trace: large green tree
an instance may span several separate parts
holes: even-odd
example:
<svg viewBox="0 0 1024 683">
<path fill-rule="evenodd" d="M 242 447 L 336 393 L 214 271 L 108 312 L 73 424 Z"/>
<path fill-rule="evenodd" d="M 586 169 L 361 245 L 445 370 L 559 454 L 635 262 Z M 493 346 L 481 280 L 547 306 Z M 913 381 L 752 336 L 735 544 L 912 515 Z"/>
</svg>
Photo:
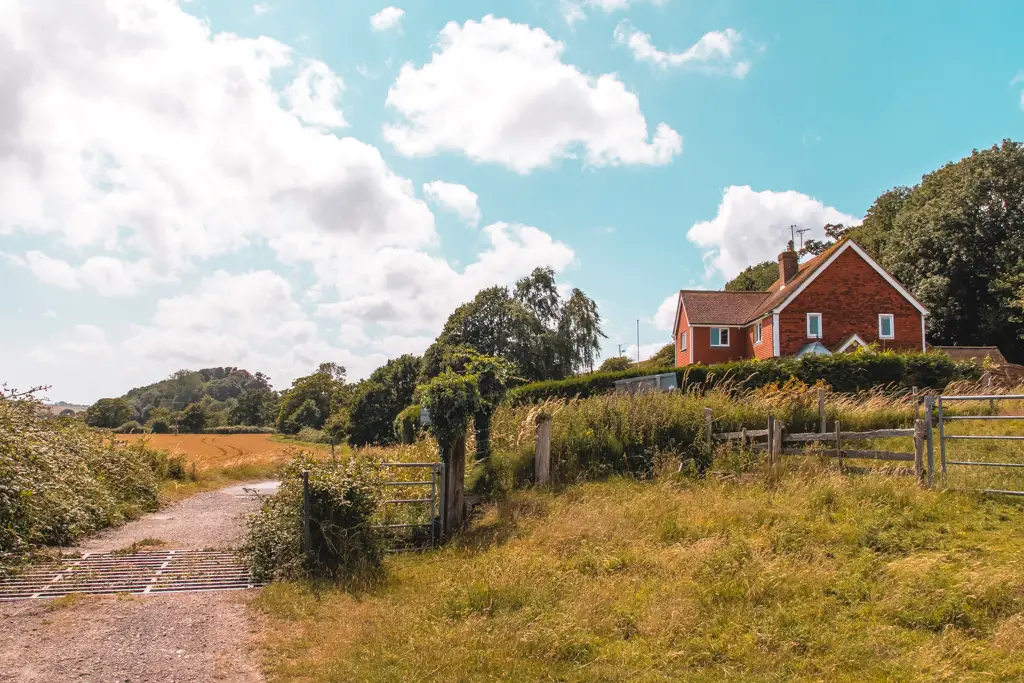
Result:
<svg viewBox="0 0 1024 683">
<path fill-rule="evenodd" d="M 357 386 L 348 410 L 347 431 L 351 445 L 385 444 L 395 441 L 393 423 L 398 414 L 412 402 L 420 370 L 420 357 L 407 354 L 389 361 L 386 365 L 376 369 L 368 378 Z"/>
<path fill-rule="evenodd" d="M 749 266 L 731 280 L 725 284 L 724 289 L 728 291 L 766 291 L 779 277 L 778 263 L 774 261 L 765 261 L 756 265 Z"/>
<path fill-rule="evenodd" d="M 459 307 L 451 314 L 437 339 L 425 354 L 421 376 L 422 382 L 440 374 L 452 349 L 470 349 L 482 355 L 504 358 L 512 364 L 518 377 L 528 380 L 556 379 L 592 366 L 603 334 L 596 304 L 580 290 L 574 290 L 568 301 L 563 301 L 555 283 L 554 272 L 551 268 L 537 268 L 530 275 L 519 280 L 513 289 L 497 286 L 483 290 L 470 302 Z"/>
<path fill-rule="evenodd" d="M 1020 299 L 1024 284 L 1024 145 L 1007 140 L 1000 145 L 980 151 L 925 176 L 919 185 L 910 190 L 898 211 L 882 253 L 882 263 L 928 307 L 927 329 L 930 341 L 939 344 L 981 344 L 998 346 L 1011 362 L 1024 362 L 1024 325 L 1020 320 Z"/>
<path fill-rule="evenodd" d="M 105 398 L 99 400 L 86 410 L 85 419 L 86 424 L 92 427 L 105 428 L 115 428 L 137 417 L 135 409 L 131 402 L 123 398 Z"/>
<path fill-rule="evenodd" d="M 281 398 L 275 423 L 278 430 L 287 433 L 295 433 L 304 427 L 321 428 L 332 412 L 342 405 L 346 392 L 345 376 L 347 370 L 342 366 L 332 363 L 322 363 L 315 373 L 295 380 L 291 388 L 284 392 Z"/>
</svg>

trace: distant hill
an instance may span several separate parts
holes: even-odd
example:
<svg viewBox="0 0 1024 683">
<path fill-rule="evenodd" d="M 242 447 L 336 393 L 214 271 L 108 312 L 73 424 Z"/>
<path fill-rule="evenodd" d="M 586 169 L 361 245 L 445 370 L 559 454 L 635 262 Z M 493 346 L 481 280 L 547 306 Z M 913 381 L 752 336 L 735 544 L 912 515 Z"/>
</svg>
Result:
<svg viewBox="0 0 1024 683">
<path fill-rule="evenodd" d="M 53 415 L 59 415 L 66 410 L 70 410 L 76 414 L 85 411 L 88 407 L 87 405 L 73 404 L 62 401 L 44 404 L 44 408 Z"/>
<path fill-rule="evenodd" d="M 180 410 L 189 404 L 201 402 L 206 396 L 219 403 L 236 397 L 245 390 L 266 384 L 266 378 L 260 373 L 253 374 L 244 369 L 233 367 L 217 367 L 193 371 L 185 370 L 178 371 L 166 379 L 152 384 L 132 389 L 123 396 L 135 406 L 141 419 L 145 422 L 153 408 L 165 408 L 172 411 Z"/>
</svg>

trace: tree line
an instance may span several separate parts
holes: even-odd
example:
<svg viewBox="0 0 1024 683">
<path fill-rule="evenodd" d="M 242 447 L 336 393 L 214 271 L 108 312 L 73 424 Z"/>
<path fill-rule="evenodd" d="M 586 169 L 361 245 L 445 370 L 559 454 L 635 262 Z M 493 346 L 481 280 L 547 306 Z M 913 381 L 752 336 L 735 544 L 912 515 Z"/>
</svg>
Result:
<svg viewBox="0 0 1024 683">
<path fill-rule="evenodd" d="M 563 378 L 594 367 L 604 335 L 596 303 L 577 288 L 563 299 L 551 268 L 538 268 L 511 287 L 495 286 L 483 290 L 449 316 L 440 334 L 422 357 L 408 354 L 392 359 L 359 382 L 349 382 L 346 367 L 330 362 L 322 363 L 312 374 L 297 378 L 286 390 L 274 391 L 267 376 L 234 368 L 217 368 L 195 371 L 182 370 L 159 383 L 131 390 L 123 397 L 102 399 L 85 411 L 85 421 L 92 426 L 130 431 L 169 431 L 198 432 L 228 425 L 266 427 L 307 440 L 339 443 L 346 441 L 355 446 L 395 442 L 394 422 L 399 413 L 413 403 L 415 390 L 446 371 L 463 372 L 471 357 L 480 368 L 484 359 L 495 358 L 507 363 L 502 382 L 511 384 Z"/>
</svg>

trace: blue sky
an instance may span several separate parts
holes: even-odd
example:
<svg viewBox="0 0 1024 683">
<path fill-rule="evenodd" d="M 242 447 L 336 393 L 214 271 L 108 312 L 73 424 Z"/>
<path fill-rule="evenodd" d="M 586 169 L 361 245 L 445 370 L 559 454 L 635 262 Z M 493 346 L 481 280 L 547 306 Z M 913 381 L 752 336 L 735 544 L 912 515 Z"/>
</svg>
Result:
<svg viewBox="0 0 1024 683">
<path fill-rule="evenodd" d="M 1007 137 L 1020 139 L 1024 123 L 1024 43 L 1018 38 L 1024 7 L 1015 2 L 799 2 L 632 0 L 485 2 L 366 1 L 108 0 L 0 0 L 0 278 L 8 295 L 1 311 L 0 379 L 16 387 L 52 384 L 51 399 L 87 402 L 160 378 L 181 367 L 236 365 L 269 373 L 279 388 L 327 359 L 341 363 L 357 378 L 402 352 L 423 352 L 453 307 L 491 283 L 509 284 L 536 265 L 553 265 L 561 283 L 582 288 L 599 302 L 608 335 L 606 355 L 634 342 L 639 317 L 642 355 L 668 341 L 672 293 L 682 287 L 717 287 L 746 264 L 775 257 L 794 222 L 819 234 L 824 222 L 856 221 L 880 192 Z"/>
</svg>

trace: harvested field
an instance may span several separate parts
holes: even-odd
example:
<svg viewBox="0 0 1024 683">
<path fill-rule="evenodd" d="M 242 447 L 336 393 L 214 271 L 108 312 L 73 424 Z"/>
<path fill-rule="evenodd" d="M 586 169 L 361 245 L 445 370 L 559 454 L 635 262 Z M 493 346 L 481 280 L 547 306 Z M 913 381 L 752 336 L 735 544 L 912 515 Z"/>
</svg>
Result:
<svg viewBox="0 0 1024 683">
<path fill-rule="evenodd" d="M 276 467 L 291 461 L 290 453 L 300 447 L 273 441 L 270 434 L 242 434 L 224 435 L 202 434 L 163 434 L 129 435 L 117 435 L 118 439 L 131 442 L 145 437 L 151 447 L 167 451 L 172 455 L 184 455 L 188 464 L 195 464 L 197 470 L 224 470 L 248 467 Z M 301 450 L 310 450 L 318 447 L 310 445 L 302 445 Z"/>
</svg>

